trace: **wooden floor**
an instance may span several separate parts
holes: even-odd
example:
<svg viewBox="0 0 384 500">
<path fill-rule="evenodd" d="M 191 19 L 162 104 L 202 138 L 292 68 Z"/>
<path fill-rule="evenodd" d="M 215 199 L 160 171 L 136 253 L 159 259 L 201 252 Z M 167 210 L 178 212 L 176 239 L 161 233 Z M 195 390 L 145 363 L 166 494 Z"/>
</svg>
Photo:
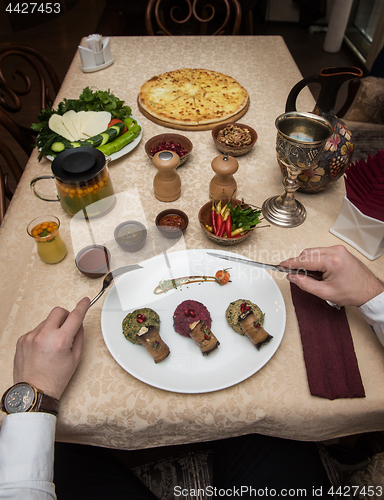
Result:
<svg viewBox="0 0 384 500">
<path fill-rule="evenodd" d="M 111 3 L 106 7 L 106 0 L 79 0 L 76 6 L 56 19 L 35 27 L 13 32 L 6 16 L 0 16 L 0 43 L 12 42 L 30 45 L 41 52 L 52 62 L 61 81 L 63 80 L 80 42 L 83 37 L 93 33 L 100 33 L 104 35 L 127 36 L 133 35 L 138 36 L 146 34 L 144 22 L 144 2 L 130 6 L 133 3 L 123 3 L 119 5 L 129 5 L 127 12 L 120 12 L 110 7 Z M 333 66 L 355 66 L 359 64 L 344 46 L 337 54 L 326 53 L 323 49 L 325 33 L 321 32 L 311 34 L 308 29 L 301 28 L 296 24 L 274 23 L 265 23 L 254 15 L 253 34 L 262 36 L 267 35 L 282 35 L 303 76 L 309 76 L 318 73 L 320 69 Z M 38 110 L 28 103 L 23 109 L 24 121 L 28 124 L 35 122 Z M 16 144 L 10 143 L 22 166 L 26 164 L 27 158 Z M 0 129 L 0 138 L 9 142 L 9 136 L 5 131 Z M 240 34 L 248 35 L 246 27 L 242 25 Z M 310 87 L 316 98 L 318 89 L 315 85 Z M 341 92 L 340 102 L 344 99 Z"/>
</svg>

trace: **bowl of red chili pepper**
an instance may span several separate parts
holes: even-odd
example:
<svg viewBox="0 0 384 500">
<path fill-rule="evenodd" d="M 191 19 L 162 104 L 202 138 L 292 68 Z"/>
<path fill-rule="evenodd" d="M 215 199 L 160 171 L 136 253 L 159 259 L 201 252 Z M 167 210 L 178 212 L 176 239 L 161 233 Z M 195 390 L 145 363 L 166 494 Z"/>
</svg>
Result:
<svg viewBox="0 0 384 500">
<path fill-rule="evenodd" d="M 176 209 L 166 209 L 158 214 L 155 221 L 156 226 L 160 232 L 164 237 L 172 239 L 180 237 L 185 231 L 188 225 L 189 221 L 188 217 L 183 211 Z"/>
<path fill-rule="evenodd" d="M 215 243 L 228 246 L 237 244 L 243 241 L 252 234 L 256 226 L 260 221 L 261 209 L 253 208 L 242 200 L 232 198 L 231 200 L 224 199 L 220 200 L 212 200 L 202 206 L 199 212 L 199 221 L 202 229 L 207 238 Z"/>
<path fill-rule="evenodd" d="M 157 152 L 165 150 L 175 152 L 180 158 L 180 162 L 179 166 L 186 162 L 193 148 L 192 142 L 186 137 L 180 134 L 170 133 L 164 133 L 153 137 L 146 142 L 145 146 L 145 150 L 150 159 L 154 156 Z"/>
</svg>

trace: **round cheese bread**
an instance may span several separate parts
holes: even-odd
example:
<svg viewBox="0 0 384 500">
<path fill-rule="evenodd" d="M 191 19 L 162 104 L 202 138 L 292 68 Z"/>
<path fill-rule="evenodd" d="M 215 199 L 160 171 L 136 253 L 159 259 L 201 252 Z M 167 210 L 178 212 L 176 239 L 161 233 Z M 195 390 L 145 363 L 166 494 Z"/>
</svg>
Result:
<svg viewBox="0 0 384 500">
<path fill-rule="evenodd" d="M 223 121 L 237 114 L 247 106 L 249 98 L 247 91 L 233 78 L 218 72 L 202 69 L 194 69 L 186 68 L 161 74 L 152 78 L 142 85 L 138 99 L 140 107 L 151 116 L 171 124 L 184 125 L 204 125 Z"/>
</svg>

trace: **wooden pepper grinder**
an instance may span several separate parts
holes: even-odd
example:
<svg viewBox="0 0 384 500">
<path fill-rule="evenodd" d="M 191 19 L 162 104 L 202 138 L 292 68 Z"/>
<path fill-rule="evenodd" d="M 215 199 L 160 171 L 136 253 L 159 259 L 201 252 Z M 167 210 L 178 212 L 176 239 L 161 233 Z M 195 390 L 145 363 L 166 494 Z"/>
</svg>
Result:
<svg viewBox="0 0 384 500">
<path fill-rule="evenodd" d="M 224 154 L 217 157 L 213 160 L 211 165 L 215 175 L 211 180 L 209 188 L 210 196 L 214 199 L 218 199 L 225 198 L 229 199 L 235 195 L 237 188 L 237 183 L 233 176 L 233 175 L 238 169 L 238 163 L 235 158 L 226 154 Z"/>
<path fill-rule="evenodd" d="M 181 180 L 179 174 L 175 171 L 181 161 L 177 154 L 170 151 L 160 151 L 153 156 L 152 160 L 154 165 L 158 170 L 153 181 L 155 197 L 160 201 L 169 202 L 173 201 L 179 198 L 181 194 Z"/>
</svg>

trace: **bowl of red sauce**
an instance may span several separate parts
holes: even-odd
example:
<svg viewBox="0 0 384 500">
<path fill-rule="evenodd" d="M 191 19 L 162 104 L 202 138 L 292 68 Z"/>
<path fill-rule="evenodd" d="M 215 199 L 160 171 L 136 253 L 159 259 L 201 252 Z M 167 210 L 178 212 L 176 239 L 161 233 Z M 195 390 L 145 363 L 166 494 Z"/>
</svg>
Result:
<svg viewBox="0 0 384 500">
<path fill-rule="evenodd" d="M 78 269 L 84 276 L 91 278 L 98 278 L 103 276 L 110 271 L 110 265 L 111 255 L 108 249 L 105 246 L 96 244 L 85 247 L 79 251 L 75 258 L 75 262 Z"/>
<path fill-rule="evenodd" d="M 150 159 L 154 156 L 157 152 L 165 150 L 171 151 L 179 155 L 180 161 L 179 166 L 186 162 L 193 148 L 192 142 L 185 136 L 180 134 L 172 133 L 164 133 L 153 137 L 146 142 L 145 146 L 145 150 Z"/>
<path fill-rule="evenodd" d="M 156 226 L 162 235 L 167 238 L 177 238 L 181 236 L 185 231 L 188 225 L 189 221 L 188 217 L 183 211 L 176 209 L 166 209 L 158 214 L 155 221 Z"/>
</svg>

